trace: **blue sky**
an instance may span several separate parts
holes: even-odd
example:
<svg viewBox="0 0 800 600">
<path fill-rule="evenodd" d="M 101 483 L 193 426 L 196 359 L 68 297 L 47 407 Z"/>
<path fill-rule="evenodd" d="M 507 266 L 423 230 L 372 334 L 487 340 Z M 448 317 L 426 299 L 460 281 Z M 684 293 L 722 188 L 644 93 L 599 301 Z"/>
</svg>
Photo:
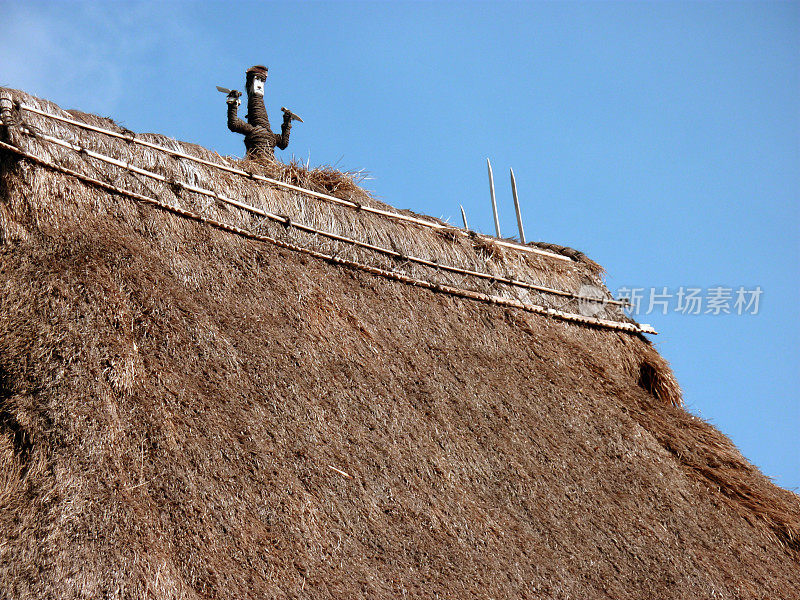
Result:
<svg viewBox="0 0 800 600">
<path fill-rule="evenodd" d="M 675 295 L 668 302 L 668 314 L 639 314 L 661 332 L 653 341 L 673 366 L 684 390 L 688 409 L 720 427 L 751 461 L 782 486 L 800 488 L 798 275 L 800 255 L 800 3 L 607 2 L 575 3 L 76 3 L 0 2 L 0 83 L 46 97 L 62 106 L 110 116 L 135 131 L 155 131 L 234 155 L 243 153 L 242 140 L 225 128 L 225 102 L 214 85 L 243 88 L 243 70 L 259 62 L 271 67 L 265 98 L 272 120 L 279 123 L 279 108 L 286 105 L 306 120 L 293 128 L 289 149 L 278 156 L 369 171 L 368 187 L 392 205 L 459 221 L 458 205 L 463 204 L 473 228 L 492 233 L 485 164 L 489 156 L 495 169 L 504 235 L 516 233 L 507 170 L 515 168 L 528 238 L 574 246 L 607 267 L 609 288 L 642 288 L 646 307 L 650 289 L 728 288 L 763 289 L 758 314 L 680 314 Z"/>
</svg>

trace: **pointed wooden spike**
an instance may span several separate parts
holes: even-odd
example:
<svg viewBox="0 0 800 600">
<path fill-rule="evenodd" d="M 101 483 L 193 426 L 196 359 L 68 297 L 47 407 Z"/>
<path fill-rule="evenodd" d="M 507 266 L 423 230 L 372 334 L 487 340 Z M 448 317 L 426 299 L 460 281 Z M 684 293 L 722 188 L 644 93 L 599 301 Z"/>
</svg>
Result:
<svg viewBox="0 0 800 600">
<path fill-rule="evenodd" d="M 469 228 L 465 212 L 462 205 L 460 205 L 460 207 L 463 223 L 464 229 L 469 230 Z"/>
<path fill-rule="evenodd" d="M 490 189 L 491 199 L 493 214 L 496 235 L 499 239 L 501 236 L 495 193 L 495 190 L 493 177 L 493 173 L 490 161 L 487 156 L 487 161 Z"/>
<path fill-rule="evenodd" d="M 519 232 L 520 240 L 522 244 L 526 243 L 520 207 L 518 198 L 517 189 L 515 178 L 514 174 L 513 169 L 510 169 L 510 174 L 513 197 L 515 208 Z"/>
</svg>

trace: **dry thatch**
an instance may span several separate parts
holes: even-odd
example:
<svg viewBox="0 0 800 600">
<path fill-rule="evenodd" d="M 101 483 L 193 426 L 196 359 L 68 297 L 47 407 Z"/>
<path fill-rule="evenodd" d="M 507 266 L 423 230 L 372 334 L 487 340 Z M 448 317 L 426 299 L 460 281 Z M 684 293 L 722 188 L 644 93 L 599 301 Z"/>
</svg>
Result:
<svg viewBox="0 0 800 600">
<path fill-rule="evenodd" d="M 679 408 L 679 391 L 667 364 L 642 337 L 563 322 L 421 290 L 215 230 L 109 193 L 2 152 L 0 161 L 0 597 L 19 598 L 506 598 L 789 598 L 797 596 L 800 511 L 798 497 L 773 485 L 714 428 Z M 152 169 L 203 182 L 341 231 L 460 264 L 515 271 L 530 279 L 573 289 L 600 278 L 589 262 L 564 263 L 506 252 L 489 257 L 463 240 L 314 203 L 65 127 L 61 132 Z M 165 196 L 172 191 L 95 164 L 100 175 Z M 315 176 L 296 166 L 262 165 L 308 184 Z M 214 206 L 220 216 L 254 228 L 249 216 Z M 68 164 L 75 159 L 29 139 L 25 143 Z M 212 156 L 207 150 L 151 136 L 199 155 Z M 330 191 L 337 174 L 328 172 L 314 184 Z M 57 112 L 57 107 L 15 91 L 16 97 Z M 334 189 L 376 203 L 356 187 Z M 55 125 L 29 117 L 28 125 L 44 130 Z"/>
<path fill-rule="evenodd" d="M 342 235 L 407 256 L 497 276 L 524 280 L 532 284 L 578 293 L 585 285 L 605 291 L 606 300 L 611 298 L 600 277 L 600 268 L 581 253 L 559 246 L 540 244 L 548 250 L 568 256 L 576 260 L 559 261 L 535 255 L 506 251 L 489 240 L 455 235 L 457 229 L 435 230 L 376 217 L 370 214 L 322 202 L 264 185 L 255 185 L 247 179 L 146 148 L 133 147 L 126 141 L 84 131 L 80 128 L 22 111 L 22 120 L 30 129 L 90 148 L 107 156 L 126 161 L 134 154 L 136 165 L 163 176 L 170 181 L 160 183 L 34 138 L 25 138 L 22 145 L 34 154 L 56 164 L 120 186 L 246 230 L 333 255 L 339 255 L 383 269 L 400 269 L 408 276 L 449 286 L 464 287 L 464 275 L 382 255 L 271 222 L 227 205 L 215 204 L 207 197 L 183 193 L 183 189 L 168 182 L 186 183 L 204 188 L 336 235 Z M 330 168 L 307 170 L 300 165 L 248 160 L 239 163 L 245 170 L 351 200 L 363 206 L 390 208 L 359 188 L 351 178 Z M 468 288 L 480 293 L 489 293 L 525 303 L 575 313 L 580 312 L 578 301 L 488 280 L 468 280 Z M 25 104 L 52 114 L 62 114 L 93 125 L 124 132 L 110 120 L 74 111 L 67 113 L 50 103 L 16 92 L 16 98 Z M 145 134 L 138 138 L 219 163 L 232 162 L 196 145 L 180 143 L 161 136 Z M 607 304 L 593 315 L 599 318 L 622 322 L 631 322 L 616 305 Z"/>
</svg>

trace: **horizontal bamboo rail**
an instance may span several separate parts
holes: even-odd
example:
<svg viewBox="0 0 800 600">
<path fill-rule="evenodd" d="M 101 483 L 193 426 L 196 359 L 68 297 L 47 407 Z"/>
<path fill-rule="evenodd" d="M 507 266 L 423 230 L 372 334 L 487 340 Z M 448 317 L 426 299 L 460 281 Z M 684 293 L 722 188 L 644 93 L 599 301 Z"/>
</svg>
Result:
<svg viewBox="0 0 800 600">
<path fill-rule="evenodd" d="M 177 206 L 162 202 L 157 199 L 122 188 L 68 168 L 52 163 L 13 145 L 0 141 L 0 149 L 4 149 L 42 166 L 67 175 L 110 192 L 142 202 L 185 218 L 256 241 L 267 242 L 279 247 L 309 255 L 331 263 L 359 270 L 433 291 L 501 306 L 520 309 L 529 312 L 553 317 L 564 321 L 639 334 L 643 333 L 656 334 L 655 330 L 648 324 L 626 323 L 569 313 L 555 309 L 525 303 L 515 300 L 417 279 L 407 275 L 342 258 L 245 230 L 241 228 L 212 219 Z"/>
<path fill-rule="evenodd" d="M 33 136 L 81 154 L 153 179 L 172 186 L 214 199 L 219 202 L 230 205 L 259 216 L 303 231 L 380 253 L 398 259 L 433 268 L 492 281 L 499 283 L 589 302 L 624 306 L 628 304 L 622 300 L 589 297 L 516 279 L 448 265 L 395 251 L 344 236 L 320 230 L 296 221 L 288 217 L 272 213 L 207 189 L 174 181 L 163 175 L 131 165 L 128 161 L 121 161 L 89 149 L 79 144 L 65 141 L 47 134 L 29 132 Z"/>
<path fill-rule="evenodd" d="M 227 172 L 289 190 L 311 197 L 366 212 L 439 230 L 452 231 L 466 237 L 477 236 L 500 246 L 523 252 L 532 253 L 570 262 L 572 258 L 537 248 L 471 232 L 449 225 L 444 225 L 433 221 L 365 205 L 349 200 L 310 190 L 260 175 L 197 157 L 137 138 L 134 133 L 124 134 L 44 111 L 20 102 L 17 104 L 21 109 L 74 126 L 99 133 L 166 153 L 175 157 L 191 161 Z"/>
</svg>

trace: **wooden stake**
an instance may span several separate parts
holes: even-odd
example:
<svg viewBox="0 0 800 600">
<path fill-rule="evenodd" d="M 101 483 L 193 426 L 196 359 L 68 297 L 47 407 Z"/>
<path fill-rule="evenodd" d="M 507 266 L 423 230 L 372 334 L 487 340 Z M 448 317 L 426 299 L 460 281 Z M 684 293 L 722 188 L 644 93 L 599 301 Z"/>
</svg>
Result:
<svg viewBox="0 0 800 600">
<path fill-rule="evenodd" d="M 499 238 L 501 237 L 497 207 L 496 201 L 492 167 L 489 159 L 487 156 L 488 176 L 489 174 L 490 191 L 496 236 Z"/>
<path fill-rule="evenodd" d="M 469 228 L 465 212 L 462 205 L 460 205 L 461 215 L 462 215 L 463 225 L 465 230 L 469 230 Z"/>
<path fill-rule="evenodd" d="M 526 245 L 526 241 L 523 226 L 521 212 L 518 197 L 516 183 L 514 174 L 513 169 L 510 169 L 510 174 L 513 197 L 515 208 L 520 238 L 520 242 Z"/>
</svg>

